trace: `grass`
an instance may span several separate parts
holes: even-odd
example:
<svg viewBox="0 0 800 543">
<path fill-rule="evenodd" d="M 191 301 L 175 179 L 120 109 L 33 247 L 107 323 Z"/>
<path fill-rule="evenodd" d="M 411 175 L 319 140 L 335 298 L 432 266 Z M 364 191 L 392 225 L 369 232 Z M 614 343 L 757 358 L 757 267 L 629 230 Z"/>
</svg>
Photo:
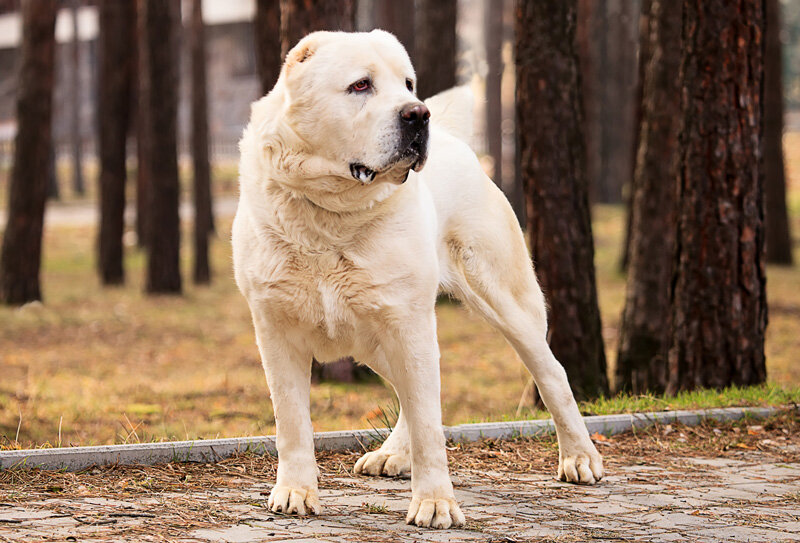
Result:
<svg viewBox="0 0 800 543">
<path fill-rule="evenodd" d="M 92 228 L 64 227 L 45 230 L 43 282 L 45 302 L 16 309 L 0 307 L 0 444 L 7 446 L 61 446 L 256 435 L 274 432 L 274 418 L 246 304 L 233 283 L 230 260 L 230 222 L 219 220 L 218 235 L 211 248 L 215 278 L 211 288 L 186 284 L 184 297 L 145 297 L 142 293 L 143 255 L 133 247 L 127 247 L 126 264 L 129 279 L 125 287 L 102 289 L 94 271 L 95 232 Z M 499 334 L 460 305 L 445 303 L 438 307 L 443 416 L 446 424 L 546 416 L 532 409 L 529 397 L 519 402 L 530 376 Z M 796 361 L 800 348 L 800 265 L 793 268 L 768 267 L 770 318 L 766 344 L 769 384 L 763 387 L 681 395 L 675 398 L 619 397 L 582 405 L 583 411 L 595 413 L 732 405 L 761 405 L 797 402 L 800 368 Z M 395 398 L 383 383 L 346 384 L 322 383 L 312 386 L 311 408 L 314 427 L 317 431 L 381 426 Z M 608 360 L 614 362 L 625 279 L 618 268 L 623 212 L 618 206 L 595 206 L 594 215 L 598 288 Z M 791 188 L 789 198 L 795 236 L 800 235 L 800 151 L 787 156 Z M 800 149 L 800 134 L 789 134 L 785 149 Z M 189 272 L 188 251 L 184 251 L 184 272 Z"/>
</svg>

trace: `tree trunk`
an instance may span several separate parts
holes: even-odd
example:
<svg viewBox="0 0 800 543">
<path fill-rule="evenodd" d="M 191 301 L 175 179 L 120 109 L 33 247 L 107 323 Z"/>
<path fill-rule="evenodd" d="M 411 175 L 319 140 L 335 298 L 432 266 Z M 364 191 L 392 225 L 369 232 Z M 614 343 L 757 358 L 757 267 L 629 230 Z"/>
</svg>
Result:
<svg viewBox="0 0 800 543">
<path fill-rule="evenodd" d="M 736 4 L 725 0 L 683 0 L 682 66 L 681 71 L 682 121 L 679 148 L 676 251 L 670 292 L 672 333 L 669 355 L 669 392 L 699 388 L 762 383 L 766 378 L 764 343 L 767 314 L 765 290 L 762 173 L 763 118 L 764 4 L 762 0 L 742 0 Z"/>
<path fill-rule="evenodd" d="M 413 59 L 418 82 L 417 93 L 420 98 L 425 99 L 456 85 L 456 62 L 457 46 L 456 33 L 457 11 L 457 0 L 416 0 L 415 24 L 416 30 L 414 54 Z"/>
<path fill-rule="evenodd" d="M 355 27 L 355 0 L 340 0 L 336 1 L 324 0 L 280 0 L 280 21 L 281 53 L 284 58 L 289 50 L 306 35 L 314 31 L 327 30 L 353 31 Z"/>
<path fill-rule="evenodd" d="M 484 40 L 487 63 L 486 88 L 486 134 L 488 153 L 493 159 L 493 172 L 492 179 L 502 190 L 503 184 L 503 178 L 502 165 L 503 161 L 502 144 L 502 87 L 503 65 L 502 55 L 503 41 L 503 10 L 504 0 L 487 0 L 484 4 Z"/>
<path fill-rule="evenodd" d="M 261 83 L 262 95 L 270 92 L 279 77 L 282 63 L 280 29 L 280 0 L 257 0 L 254 24 L 255 51 L 258 77 Z"/>
<path fill-rule="evenodd" d="M 137 16 L 136 83 L 137 98 L 136 105 L 137 178 L 136 183 L 136 222 L 137 242 L 140 248 L 146 248 L 148 243 L 150 190 L 152 174 L 150 170 L 151 161 L 150 152 L 152 144 L 149 139 L 152 130 L 148 125 L 151 116 L 149 103 L 150 99 L 150 82 L 147 76 L 149 72 L 148 47 L 146 28 L 147 22 L 145 18 L 145 4 L 147 0 L 137 0 L 136 7 Z"/>
<path fill-rule="evenodd" d="M 192 115 L 192 146 L 194 170 L 194 201 L 195 213 L 194 236 L 194 260 L 193 277 L 195 283 L 206 284 L 210 282 L 211 274 L 209 259 L 209 237 L 213 230 L 213 223 L 210 168 L 208 152 L 208 142 L 206 53 L 201 0 L 193 0 L 191 25 Z"/>
<path fill-rule="evenodd" d="M 629 185 L 623 191 L 623 198 L 625 205 L 626 215 L 624 236 L 619 266 L 623 273 L 627 270 L 630 258 L 630 248 L 632 233 L 633 196 L 636 190 L 636 173 L 638 149 L 640 144 L 641 128 L 643 121 L 643 102 L 644 98 L 643 91 L 646 66 L 650 60 L 651 54 L 649 45 L 651 29 L 651 14 L 652 0 L 642 0 L 641 11 L 639 18 L 639 42 L 637 62 L 637 70 L 634 93 L 633 135 L 631 149 L 631 172 Z"/>
<path fill-rule="evenodd" d="M 100 24 L 98 40 L 99 60 L 98 116 L 99 124 L 98 142 L 100 165 L 100 222 L 98 242 L 98 269 L 102 283 L 108 285 L 124 283 L 123 250 L 126 173 L 126 145 L 130 114 L 132 75 L 131 49 L 135 47 L 135 17 L 134 0 L 118 0 L 114 2 L 102 2 L 98 5 Z"/>
<path fill-rule="evenodd" d="M 372 5 L 374 16 L 374 27 L 385 30 L 394 34 L 403 45 L 408 53 L 410 58 L 415 59 L 414 55 L 415 45 L 414 41 L 415 35 L 415 19 L 414 0 L 373 0 Z"/>
<path fill-rule="evenodd" d="M 585 146 L 577 56 L 574 45 L 576 16 L 576 0 L 553 2 L 545 0 L 523 0 L 517 3 L 516 22 L 517 113 L 520 141 L 522 176 L 526 187 L 528 227 L 533 255 L 542 285 L 551 306 L 549 342 L 555 355 L 565 367 L 574 393 L 579 400 L 608 394 L 605 357 L 597 298 L 593 259 L 594 253 L 587 192 Z"/>
<path fill-rule="evenodd" d="M 78 9 L 80 5 L 80 0 L 71 0 L 69 6 L 72 23 L 72 30 L 73 34 L 71 45 L 72 60 L 71 87 L 71 110 L 70 114 L 72 131 L 71 138 L 73 161 L 73 190 L 78 195 L 85 195 L 82 155 L 82 138 L 80 118 L 81 102 L 81 80 L 80 41 L 78 17 Z"/>
<path fill-rule="evenodd" d="M 180 19 L 180 0 L 143 0 L 144 9 L 147 64 L 148 72 L 139 75 L 149 80 L 150 90 L 147 97 L 148 118 L 146 124 L 147 138 L 150 143 L 148 172 L 150 176 L 148 222 L 147 248 L 148 256 L 146 289 L 148 293 L 181 293 L 180 256 L 179 186 L 176 131 L 178 98 L 178 26 Z"/>
<path fill-rule="evenodd" d="M 0 301 L 12 305 L 19 305 L 42 298 L 39 280 L 44 213 L 48 182 L 51 146 L 52 104 L 54 77 L 55 21 L 57 9 L 57 0 L 27 0 L 22 2 L 22 36 L 16 117 L 18 129 L 15 141 L 14 158 L 9 186 L 9 202 L 8 215 L 0 257 Z"/>
<path fill-rule="evenodd" d="M 648 50 L 651 57 L 644 70 L 642 120 L 631 208 L 631 257 L 626 288 L 626 302 L 622 317 L 616 375 L 617 389 L 638 394 L 650 391 L 662 394 L 667 384 L 667 354 L 670 317 L 669 292 L 674 254 L 676 177 L 676 163 L 681 111 L 679 79 L 675 75 L 679 73 L 681 58 L 681 3 L 670 0 L 652 0 L 650 32 L 640 50 Z"/>
<path fill-rule="evenodd" d="M 793 261 L 791 232 L 786 203 L 786 180 L 782 145 L 783 121 L 782 48 L 780 38 L 780 6 L 778 0 L 766 0 L 766 41 L 764 75 L 764 166 L 766 213 L 766 254 L 767 262 L 778 264 L 791 265 Z"/>
</svg>

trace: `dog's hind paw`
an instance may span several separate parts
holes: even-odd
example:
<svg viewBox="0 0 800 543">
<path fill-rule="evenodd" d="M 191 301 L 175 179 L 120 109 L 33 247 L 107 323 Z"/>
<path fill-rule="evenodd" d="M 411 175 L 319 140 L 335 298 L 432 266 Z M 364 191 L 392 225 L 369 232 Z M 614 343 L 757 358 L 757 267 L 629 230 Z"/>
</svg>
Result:
<svg viewBox="0 0 800 543">
<path fill-rule="evenodd" d="M 414 524 L 421 527 L 429 527 L 437 529 L 445 529 L 464 525 L 466 518 L 454 498 L 440 499 L 426 499 L 412 498 L 408 513 L 406 519 L 406 524 Z"/>
<path fill-rule="evenodd" d="M 277 513 L 295 514 L 299 516 L 304 516 L 308 514 L 317 515 L 321 510 L 318 493 L 316 489 L 302 489 L 276 485 L 272 490 L 268 499 L 268 507 L 270 511 Z"/>
<path fill-rule="evenodd" d="M 559 461 L 558 474 L 558 480 L 579 484 L 592 485 L 601 480 L 604 474 L 602 459 L 601 455 L 595 450 L 587 450 L 589 451 L 569 455 L 561 456 Z"/>
<path fill-rule="evenodd" d="M 365 453 L 355 464 L 354 471 L 357 474 L 364 474 L 373 476 L 410 477 L 411 471 L 411 460 L 409 455 L 404 453 L 399 453 L 383 452 L 379 450 Z"/>
</svg>

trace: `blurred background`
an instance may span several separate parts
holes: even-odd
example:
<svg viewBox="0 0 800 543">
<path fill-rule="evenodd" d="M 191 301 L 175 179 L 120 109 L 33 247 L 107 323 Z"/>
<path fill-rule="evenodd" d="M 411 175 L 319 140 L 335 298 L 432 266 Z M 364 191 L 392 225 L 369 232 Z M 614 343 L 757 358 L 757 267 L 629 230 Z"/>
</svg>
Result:
<svg viewBox="0 0 800 543">
<path fill-rule="evenodd" d="M 286 50 L 311 29 L 387 29 L 399 36 L 416 64 L 421 98 L 458 84 L 470 85 L 476 97 L 473 145 L 485 170 L 505 192 L 523 225 L 528 224 L 517 124 L 515 46 L 520 19 L 512 0 L 345 0 L 340 1 L 186 0 L 182 1 L 0 0 L 0 229 L 7 225 L 15 200 L 22 205 L 36 182 L 47 195 L 36 284 L 6 289 L 0 313 L 0 447 L 59 446 L 274 433 L 274 421 L 247 307 L 232 280 L 229 237 L 237 196 L 237 143 L 249 116 L 249 105 L 272 87 Z M 768 0 L 765 94 L 777 88 L 780 120 L 768 126 L 786 163 L 765 172 L 765 186 L 782 187 L 785 230 L 783 253 L 769 256 L 767 289 L 770 311 L 765 343 L 767 383 L 729 394 L 701 393 L 683 401 L 620 382 L 616 364 L 626 292 L 630 212 L 641 137 L 644 74 L 653 55 L 641 47 L 652 43 L 653 0 L 579 0 L 567 23 L 578 64 L 581 131 L 585 147 L 585 182 L 590 204 L 605 389 L 575 391 L 585 401 L 632 390 L 633 396 L 584 404 L 585 412 L 684 406 L 681 402 L 780 402 L 800 399 L 800 274 L 796 266 L 800 211 L 800 1 Z M 502 336 L 454 301 L 442 300 L 438 307 L 445 424 L 542 416 L 542 408 L 530 377 Z M 311 403 L 315 430 L 384 426 L 395 410 L 392 391 L 369 372 L 344 360 L 315 369 Z M 14 194 L 15 142 L 25 138 L 20 111 L 29 116 L 42 101 L 20 110 L 24 92 L 49 83 L 39 76 L 27 84 L 23 64 L 26 29 L 52 29 L 51 136 L 27 164 L 45 173 Z M 6 261 L 23 262 L 35 243 L 23 242 L 18 252 L 4 252 Z M 148 150 L 170 148 L 174 156 L 147 156 Z M 659 51 L 680 54 L 680 41 Z"/>
</svg>

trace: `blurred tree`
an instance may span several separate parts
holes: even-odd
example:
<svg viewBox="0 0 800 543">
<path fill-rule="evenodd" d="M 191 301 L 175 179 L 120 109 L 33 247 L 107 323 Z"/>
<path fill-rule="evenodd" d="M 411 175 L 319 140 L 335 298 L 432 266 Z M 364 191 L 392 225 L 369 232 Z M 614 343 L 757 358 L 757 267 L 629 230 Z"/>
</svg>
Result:
<svg viewBox="0 0 800 543">
<path fill-rule="evenodd" d="M 456 85 L 456 64 L 457 44 L 456 33 L 457 11 L 457 0 L 417 0 L 415 18 L 415 42 L 413 59 L 417 77 L 417 94 L 421 99 L 425 99 Z"/>
<path fill-rule="evenodd" d="M 261 92 L 265 95 L 272 89 L 279 76 L 283 59 L 281 54 L 280 19 L 280 0 L 257 0 L 254 25 L 255 52 L 257 67 L 257 71 L 261 85 Z"/>
<path fill-rule="evenodd" d="M 136 125 L 137 165 L 136 196 L 136 224 L 137 242 L 140 248 L 147 247 L 149 204 L 151 179 L 150 164 L 151 166 L 150 151 L 151 143 L 149 139 L 151 130 L 148 126 L 151 115 L 149 110 L 150 94 L 150 79 L 145 75 L 149 73 L 148 46 L 146 31 L 145 6 L 146 0 L 136 0 L 136 17 L 137 46 L 134 53 L 136 59 L 135 70 L 136 92 L 137 98 L 135 102 L 136 110 L 135 121 Z"/>
<path fill-rule="evenodd" d="M 616 375 L 616 389 L 639 394 L 649 391 L 661 393 L 667 387 L 666 352 L 669 340 L 669 288 L 672 274 L 675 228 L 676 159 L 680 121 L 680 90 L 678 76 L 681 59 L 681 3 L 670 0 L 653 0 L 650 12 L 649 35 L 642 36 L 647 42 L 642 44 L 639 51 L 648 51 L 650 59 L 644 68 L 642 118 L 631 207 L 631 257 L 626 288 L 626 302 L 622 317 Z"/>
<path fill-rule="evenodd" d="M 56 172 L 56 159 L 55 146 L 51 136 L 48 171 L 48 178 L 47 199 L 56 201 L 60 200 L 60 189 Z"/>
<path fill-rule="evenodd" d="M 487 62 L 486 89 L 486 135 L 488 151 L 493 160 L 493 180 L 502 190 L 503 186 L 503 176 L 502 165 L 503 161 L 502 144 L 502 86 L 503 66 L 502 53 L 504 32 L 503 31 L 503 14 L 504 0 L 485 0 L 484 5 L 484 43 Z"/>
<path fill-rule="evenodd" d="M 22 17 L 22 39 L 20 49 L 20 66 L 16 116 L 18 129 L 15 141 L 13 165 L 9 185 L 9 209 L 0 258 L 0 301 L 14 306 L 41 299 L 40 274 L 44 211 L 47 193 L 52 144 L 52 103 L 54 79 L 55 22 L 58 4 L 56 0 L 24 0 L 21 5 Z"/>
<path fill-rule="evenodd" d="M 606 365 L 595 281 L 594 252 L 589 209 L 578 59 L 575 50 L 576 1 L 522 0 L 516 4 L 517 121 L 522 173 L 526 191 L 527 213 L 531 247 L 538 274 L 550 305 L 549 340 L 553 352 L 565 368 L 576 397 L 582 400 L 608 394 Z"/>
<path fill-rule="evenodd" d="M 71 143 L 73 163 L 73 189 L 76 194 L 85 195 L 85 187 L 83 171 L 82 135 L 80 113 L 82 101 L 81 92 L 81 75 L 79 17 L 80 0 L 69 0 L 69 8 L 72 25 L 71 58 L 72 65 L 70 72 L 70 102 Z"/>
<path fill-rule="evenodd" d="M 206 53 L 202 7 L 202 0 L 193 0 L 192 9 L 190 38 L 191 42 L 191 68 L 192 72 L 191 93 L 192 127 L 191 131 L 194 172 L 194 203 L 195 213 L 194 236 L 194 259 L 193 278 L 195 283 L 206 284 L 210 282 L 211 272 L 208 253 L 209 247 L 209 238 L 214 229 L 213 220 L 210 166 L 208 152 L 208 112 L 206 62 Z"/>
<path fill-rule="evenodd" d="M 782 48 L 780 36 L 781 24 L 779 0 L 766 0 L 766 18 L 764 84 L 764 171 L 766 214 L 766 262 L 791 265 L 793 261 L 791 232 L 786 203 L 786 180 L 782 142 L 783 134 L 783 119 Z"/>
<path fill-rule="evenodd" d="M 763 0 L 742 0 L 733 4 L 727 0 L 684 0 L 681 74 L 682 122 L 679 143 L 676 248 L 670 294 L 672 331 L 669 355 L 669 393 L 696 388 L 756 384 L 766 380 L 764 338 L 767 319 L 764 261 L 762 139 L 763 123 L 763 83 L 765 12 Z"/>
<path fill-rule="evenodd" d="M 581 95 L 584 112 L 584 136 L 586 148 L 586 169 L 590 195 L 600 181 L 600 156 L 601 128 L 600 119 L 602 80 L 601 76 L 606 44 L 606 20 L 604 0 L 578 0 L 576 26 L 576 45 L 578 52 L 582 91 Z"/>
<path fill-rule="evenodd" d="M 310 32 L 321 30 L 332 30 L 353 31 L 355 27 L 355 0 L 280 0 L 280 22 L 281 54 L 284 58 L 289 50 L 301 39 Z"/>
<path fill-rule="evenodd" d="M 394 34 L 403 45 L 408 53 L 410 58 L 414 60 L 415 38 L 415 17 L 414 0 L 373 0 L 372 5 L 374 16 L 374 27 L 382 29 Z"/>
<path fill-rule="evenodd" d="M 130 118 L 130 109 L 134 68 L 130 53 L 136 46 L 135 22 L 136 18 L 134 0 L 117 0 L 113 2 L 102 2 L 98 5 L 99 21 L 98 51 L 99 55 L 98 94 L 98 119 L 99 123 L 98 146 L 100 165 L 99 190 L 100 194 L 100 222 L 98 238 L 98 269 L 102 283 L 107 285 L 122 284 L 125 278 L 123 265 L 124 253 L 123 245 L 126 175 L 126 147 Z"/>
<path fill-rule="evenodd" d="M 630 255 L 630 247 L 632 232 L 633 196 L 636 190 L 636 178 L 635 173 L 643 119 L 643 85 L 646 67 L 651 57 L 649 46 L 651 27 L 651 12 L 652 0 L 641 0 L 641 13 L 639 17 L 639 41 L 637 61 L 637 72 L 634 95 L 633 135 L 631 150 L 631 173 L 629 185 L 623 189 L 623 197 L 626 212 L 625 229 L 619 267 L 622 272 L 627 271 Z"/>
<path fill-rule="evenodd" d="M 180 0 L 141 0 L 140 6 L 143 10 L 146 63 L 148 71 L 139 74 L 140 79 L 148 79 L 149 91 L 145 96 L 147 119 L 145 123 L 146 137 L 149 143 L 147 168 L 150 179 L 147 220 L 147 251 L 148 255 L 146 289 L 148 293 L 181 293 L 180 255 L 179 182 L 177 155 L 177 138 L 176 134 L 178 95 L 178 27 L 180 19 Z"/>
</svg>

